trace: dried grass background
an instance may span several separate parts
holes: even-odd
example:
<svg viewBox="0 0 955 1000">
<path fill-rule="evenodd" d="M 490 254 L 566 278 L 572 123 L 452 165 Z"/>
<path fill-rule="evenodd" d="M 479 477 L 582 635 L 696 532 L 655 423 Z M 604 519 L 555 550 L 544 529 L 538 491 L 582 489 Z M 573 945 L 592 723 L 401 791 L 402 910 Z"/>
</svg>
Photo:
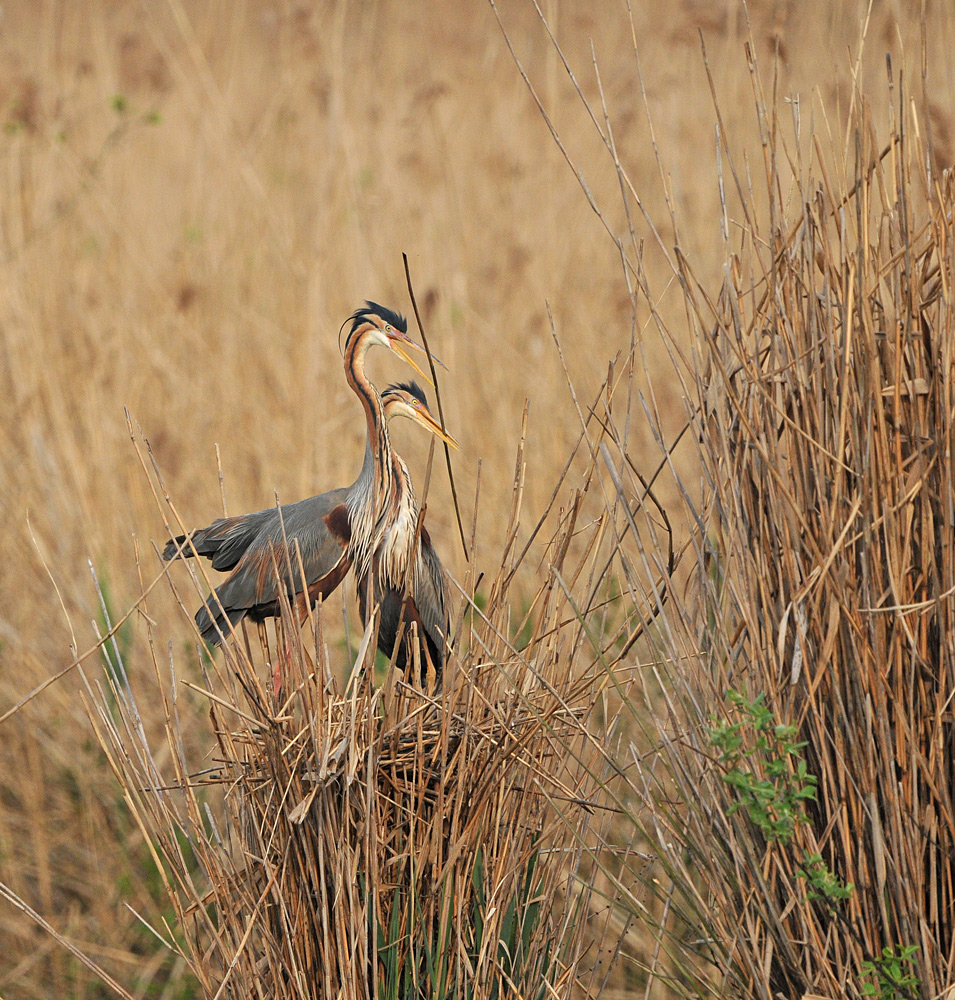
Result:
<svg viewBox="0 0 955 1000">
<path fill-rule="evenodd" d="M 661 249 L 648 237 L 640 266 L 653 296 L 630 296 L 615 248 L 551 139 L 519 76 L 489 7 L 423 4 L 220 5 L 170 3 L 153 8 L 121 3 L 6 7 L 0 30 L 3 123 L 0 178 L 2 417 L 0 627 L 3 707 L 13 703 L 95 641 L 90 622 L 102 615 L 88 560 L 102 583 L 111 615 L 124 612 L 159 568 L 148 540 L 163 538 L 163 526 L 128 434 L 123 404 L 146 434 L 186 521 L 204 524 L 221 508 L 215 446 L 219 443 L 230 513 L 349 482 L 360 458 L 362 427 L 343 379 L 335 334 L 342 319 L 367 295 L 406 309 L 399 254 L 407 250 L 434 350 L 451 366 L 445 381 L 448 425 L 463 443 L 457 466 L 467 521 L 482 460 L 474 568 L 493 579 L 500 563 L 525 396 L 530 398 L 519 546 L 526 544 L 581 429 L 547 320 L 548 302 L 579 400 L 593 401 L 614 356 L 637 338 L 664 436 L 678 432 L 695 389 L 680 382 L 667 350 L 687 350 L 686 319 L 684 296 Z M 183 963 L 162 949 L 124 904 L 152 917 L 171 916 L 159 876 L 91 731 L 74 678 L 65 679 L 0 726 L 3 766 L 0 853 L 2 880 L 139 996 L 191 995 Z M 591 38 L 618 151 L 666 248 L 678 244 L 700 288 L 718 296 L 729 243 L 722 240 L 713 107 L 698 44 L 703 31 L 726 140 L 744 177 L 764 160 L 743 44 L 751 36 L 742 9 L 714 2 L 634 10 L 642 78 L 638 78 L 627 15 L 551 2 L 543 10 L 594 109 L 602 103 L 591 61 Z M 800 93 L 805 164 L 814 134 L 828 164 L 847 164 L 844 128 L 856 93 L 884 93 L 887 49 L 918 103 L 935 171 L 955 160 L 952 79 L 945 45 L 955 25 L 945 5 L 926 7 L 928 86 L 921 84 L 919 6 L 902 3 L 873 12 L 864 59 L 854 62 L 865 6 L 779 3 L 751 7 L 753 50 L 766 69 L 779 54 L 779 94 Z M 611 229 L 627 231 L 617 177 L 532 6 L 498 5 L 515 50 Z M 0 911 L 0 992 L 9 997 L 89 997 L 107 994 L 92 975 L 13 907 Z M 189 631 L 165 587 L 148 601 L 155 647 L 187 655 Z M 427 522 L 453 572 L 465 572 L 443 479 L 435 476 Z M 540 586 L 533 570 L 556 529 L 553 523 L 534 540 L 510 591 L 517 618 Z M 144 619 L 137 616 L 118 637 L 132 680 L 151 674 Z M 627 423 L 626 452 L 653 471 L 660 452 L 638 406 Z M 192 691 L 179 700 L 190 751 L 206 750 L 207 702 Z M 426 450 L 410 433 L 398 444 L 419 476 Z M 870 105 L 874 134 L 889 135 L 889 100 Z M 148 701 L 142 720 L 151 737 L 161 735 L 162 712 Z M 770 209 L 763 188 L 752 186 L 750 210 L 762 219 Z M 692 475 L 693 452 L 675 456 L 683 475 Z M 380 382 L 394 373 L 377 359 L 371 372 Z M 635 213 L 634 228 L 647 237 L 648 222 Z M 739 206 L 728 196 L 735 234 Z M 649 300 L 664 322 L 651 325 Z"/>
</svg>

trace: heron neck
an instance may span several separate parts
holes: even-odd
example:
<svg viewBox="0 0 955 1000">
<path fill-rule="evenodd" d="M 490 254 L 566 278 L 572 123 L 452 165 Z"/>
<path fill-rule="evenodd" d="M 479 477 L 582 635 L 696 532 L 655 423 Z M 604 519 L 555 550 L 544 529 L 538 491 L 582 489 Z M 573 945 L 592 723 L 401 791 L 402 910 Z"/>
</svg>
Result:
<svg viewBox="0 0 955 1000">
<path fill-rule="evenodd" d="M 415 583 L 407 577 L 408 568 L 415 556 L 415 544 L 418 514 L 418 506 L 413 485 L 407 466 L 396 452 L 392 452 L 391 461 L 392 485 L 389 520 L 379 552 L 379 573 L 384 586 L 403 590 L 406 583 Z"/>
<path fill-rule="evenodd" d="M 346 347 L 345 368 L 346 380 L 361 402 L 366 418 L 367 439 L 365 461 L 362 472 L 363 479 L 370 460 L 371 470 L 376 473 L 377 498 L 380 504 L 387 494 L 390 481 L 391 448 L 383 406 L 378 391 L 364 373 L 364 358 L 370 346 L 368 335 L 362 334 Z"/>
<path fill-rule="evenodd" d="M 375 461 L 370 440 L 366 439 L 362 468 L 356 481 L 355 486 L 360 487 L 359 494 L 365 496 L 370 496 L 371 492 L 374 487 L 375 477 Z"/>
</svg>

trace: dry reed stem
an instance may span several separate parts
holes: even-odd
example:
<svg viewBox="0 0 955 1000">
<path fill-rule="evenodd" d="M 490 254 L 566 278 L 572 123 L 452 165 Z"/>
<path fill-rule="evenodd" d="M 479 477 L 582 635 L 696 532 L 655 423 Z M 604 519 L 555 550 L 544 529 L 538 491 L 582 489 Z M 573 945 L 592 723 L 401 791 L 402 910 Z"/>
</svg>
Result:
<svg viewBox="0 0 955 1000">
<path fill-rule="evenodd" d="M 761 177 L 739 167 L 726 135 L 712 74 L 721 157 L 733 173 L 735 205 L 719 175 L 724 239 L 730 211 L 742 218 L 718 296 L 699 281 L 678 246 L 672 259 L 701 359 L 677 372 L 690 377 L 689 416 L 700 444 L 704 496 L 681 486 L 695 565 L 678 601 L 662 602 L 676 583 L 645 509 L 638 522 L 625 500 L 624 522 L 612 550 L 638 610 L 644 644 L 658 669 L 641 673 L 642 692 L 624 688 L 593 640 L 589 643 L 620 698 L 606 720 L 610 735 L 636 734 L 629 766 L 608 747 L 605 760 L 617 776 L 605 789 L 621 810 L 615 834 L 652 846 L 656 862 L 648 872 L 629 872 L 612 844 L 595 862 L 624 909 L 656 928 L 660 950 L 645 959 L 647 996 L 655 988 L 687 996 L 851 996 L 940 997 L 955 978 L 955 820 L 951 701 L 955 687 L 955 472 L 951 464 L 955 393 L 955 322 L 948 304 L 955 268 L 952 247 L 955 187 L 951 171 L 937 175 L 923 128 L 927 115 L 899 91 L 888 143 L 880 137 L 864 94 L 853 89 L 842 154 L 828 159 L 817 134 L 807 137 L 816 159 L 804 162 L 798 114 L 792 136 L 780 125 L 776 70 L 766 88 L 752 36 L 746 45 L 761 151 Z M 713 737 L 713 726 L 741 721 L 745 768 L 764 789 L 805 782 L 796 764 L 802 759 L 819 784 L 804 816 L 781 841 L 767 832 L 780 804 L 771 793 L 762 819 L 742 808 Z M 781 774 L 726 697 L 731 690 L 768 705 L 777 723 L 793 723 L 804 745 L 787 754 Z M 627 452 L 608 412 L 602 454 L 619 499 L 638 494 L 633 464 L 621 465 L 611 450 Z M 641 204 L 617 152 L 602 88 L 603 127 L 565 61 L 565 67 L 619 176 L 624 200 Z M 657 327 L 681 366 L 680 339 L 648 297 Z M 648 289 L 640 261 L 623 256 L 624 277 Z M 577 178 L 583 177 L 536 95 L 532 94 Z M 836 881 L 823 888 L 810 880 L 818 856 Z M 862 23 L 854 77 L 861 62 L 869 16 Z M 904 946 L 915 950 L 893 971 L 892 961 Z M 606 226 L 607 206 L 590 203 Z"/>
<path fill-rule="evenodd" d="M 618 609 L 600 602 L 582 618 L 574 603 L 596 593 L 593 578 L 582 570 L 597 559 L 603 531 L 582 545 L 574 539 L 589 484 L 598 482 L 593 466 L 545 548 L 549 555 L 542 586 L 525 617 L 527 644 L 515 645 L 507 587 L 528 549 L 515 553 L 524 478 L 523 435 L 517 450 L 512 508 L 504 536 L 500 567 L 483 608 L 461 587 L 469 628 L 460 636 L 441 691 L 432 695 L 411 688 L 392 670 L 381 688 L 372 683 L 375 621 L 369 622 L 345 688 L 323 635 L 321 607 L 299 632 L 286 604 L 273 632 L 261 628 L 258 641 L 227 642 L 223 660 L 201 661 L 203 684 L 180 679 L 171 658 L 166 679 L 153 659 L 165 717 L 165 744 L 156 745 L 144 735 L 129 685 L 113 683 L 89 702 L 96 733 L 161 872 L 178 919 L 175 949 L 193 970 L 208 997 L 231 995 L 364 997 L 421 995 L 494 997 L 504 990 L 540 997 L 570 996 L 598 967 L 582 963 L 587 924 L 580 916 L 594 905 L 581 867 L 609 817 L 591 760 L 602 750 L 588 727 L 603 674 L 578 657 L 583 637 L 617 630 Z M 176 693 L 182 686 L 207 700 L 215 746 L 200 764 L 186 759 L 179 730 Z M 283 683 L 277 700 L 261 683 L 277 666 Z M 581 416 L 594 449 L 608 428 Z M 587 588 L 575 599 L 562 574 Z"/>
</svg>

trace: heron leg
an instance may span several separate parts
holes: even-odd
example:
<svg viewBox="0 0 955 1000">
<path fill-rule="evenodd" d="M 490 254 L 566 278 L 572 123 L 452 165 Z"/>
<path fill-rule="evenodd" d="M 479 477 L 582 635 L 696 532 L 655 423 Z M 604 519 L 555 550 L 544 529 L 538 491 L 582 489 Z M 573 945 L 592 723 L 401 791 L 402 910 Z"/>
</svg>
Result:
<svg viewBox="0 0 955 1000">
<path fill-rule="evenodd" d="M 277 658 L 273 668 L 273 698 L 277 704 L 281 696 L 283 681 L 281 663 Z M 288 650 L 286 644 L 286 656 L 288 656 Z"/>
<path fill-rule="evenodd" d="M 307 672 L 312 673 L 315 669 L 314 664 L 303 638 L 303 630 L 309 615 L 309 598 L 303 593 L 296 595 L 292 609 L 294 617 L 298 625 L 301 651 Z M 283 648 L 284 657 L 277 657 L 273 672 L 273 693 L 277 703 L 282 692 L 283 682 L 283 675 L 282 662 L 287 668 L 291 667 L 293 653 L 291 638 L 285 617 L 281 619 L 284 639 Z"/>
<path fill-rule="evenodd" d="M 274 658 L 273 669 L 273 696 L 277 700 L 281 691 L 282 683 L 282 673 L 280 661 L 280 656 L 277 650 L 277 654 Z M 264 620 L 257 622 L 258 634 L 261 648 L 266 653 L 266 663 L 273 659 L 269 646 L 267 630 Z"/>
</svg>

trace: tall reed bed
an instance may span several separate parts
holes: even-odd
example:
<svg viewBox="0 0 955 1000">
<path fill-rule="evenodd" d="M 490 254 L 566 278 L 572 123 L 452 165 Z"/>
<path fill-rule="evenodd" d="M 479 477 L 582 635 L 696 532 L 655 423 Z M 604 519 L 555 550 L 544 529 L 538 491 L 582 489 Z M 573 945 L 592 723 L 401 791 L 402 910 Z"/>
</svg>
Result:
<svg viewBox="0 0 955 1000">
<path fill-rule="evenodd" d="M 199 647 L 188 661 L 159 652 L 147 618 L 154 683 L 128 680 L 120 650 L 105 642 L 106 685 L 90 683 L 88 704 L 98 735 L 170 898 L 176 919 L 152 929 L 210 996 L 558 997 L 638 990 L 646 997 L 947 997 L 953 976 L 953 615 L 955 539 L 951 453 L 955 327 L 951 319 L 953 185 L 929 133 L 928 72 L 914 101 L 890 68 L 885 130 L 858 90 L 844 119 L 814 122 L 795 98 L 785 102 L 760 74 L 753 39 L 744 51 L 754 90 L 756 157 L 731 147 L 718 99 L 714 187 L 721 193 L 723 285 L 705 283 L 681 250 L 679 210 L 662 152 L 653 142 L 668 219 L 650 212 L 620 150 L 598 75 L 600 109 L 587 105 L 618 179 L 625 211 L 599 204 L 567 145 L 560 144 L 620 253 L 633 319 L 600 392 L 585 400 L 568 379 L 579 431 L 544 512 L 523 524 L 524 453 L 518 453 L 511 511 L 489 579 L 468 572 L 457 587 L 457 644 L 443 691 L 422 693 L 372 665 L 370 631 L 348 652 L 326 641 L 327 607 L 303 627 L 249 632 L 214 659 Z M 659 335 L 688 404 L 683 432 L 666 422 L 650 331 Z M 206 755 L 188 751 L 179 711 L 186 695 L 207 705 Z M 640 421 L 659 444 L 659 459 L 638 461 L 634 444 Z M 688 483 L 681 449 L 696 442 L 702 484 Z M 517 572 L 534 597 L 518 615 L 511 594 Z M 182 620 L 211 585 L 199 569 Z M 668 293 L 654 281 L 662 260 L 674 279 Z M 692 340 L 672 320 L 677 293 Z"/>
<path fill-rule="evenodd" d="M 635 735 L 628 769 L 614 785 L 633 834 L 654 860 L 624 879 L 610 849 L 602 862 L 625 911 L 655 930 L 655 947 L 633 932 L 628 946 L 651 996 L 941 998 L 955 981 L 955 716 L 955 472 L 952 461 L 955 378 L 953 174 L 938 168 L 921 101 L 908 98 L 889 62 L 889 133 L 878 135 L 865 94 L 855 93 L 846 123 L 826 123 L 833 140 L 805 134 L 796 101 L 786 106 L 762 78 L 749 45 L 761 161 L 741 158 L 715 134 L 727 264 L 721 289 L 703 287 L 678 249 L 670 254 L 697 344 L 694 361 L 675 370 L 687 379 L 689 428 L 699 445 L 703 492 L 684 484 L 689 576 L 662 611 L 661 625 L 644 646 L 643 696 L 625 699 L 611 725 Z M 664 342 L 678 360 L 680 338 L 656 308 L 638 255 L 620 241 L 625 263 Z M 637 218 L 641 201 L 605 130 L 630 212 Z M 631 564 L 661 565 L 660 553 L 628 539 Z"/>
</svg>

